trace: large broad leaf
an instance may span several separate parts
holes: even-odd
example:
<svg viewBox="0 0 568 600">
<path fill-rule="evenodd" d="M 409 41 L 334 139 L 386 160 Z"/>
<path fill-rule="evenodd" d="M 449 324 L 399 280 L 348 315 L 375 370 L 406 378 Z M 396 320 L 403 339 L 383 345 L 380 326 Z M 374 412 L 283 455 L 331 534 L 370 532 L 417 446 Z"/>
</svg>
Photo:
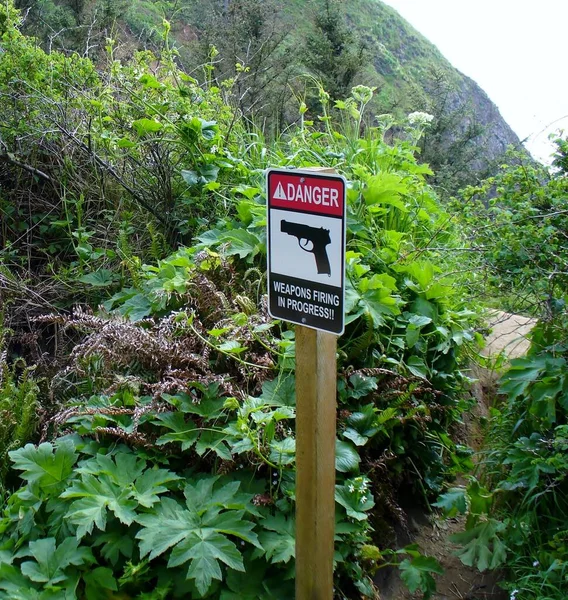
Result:
<svg viewBox="0 0 568 600">
<path fill-rule="evenodd" d="M 342 472 L 350 472 L 357 471 L 359 467 L 360 457 L 353 445 L 344 441 L 336 440 L 335 449 L 336 454 L 335 459 L 335 466 L 337 471 Z"/>
<path fill-rule="evenodd" d="M 380 431 L 380 427 L 377 426 L 377 414 L 374 404 L 368 404 L 360 409 L 360 411 L 354 412 L 346 419 L 346 428 L 343 432 L 343 436 L 348 438 L 358 446 L 365 445 L 370 438 Z"/>
<path fill-rule="evenodd" d="M 296 444 L 295 439 L 288 437 L 278 441 L 273 441 L 270 445 L 271 452 L 269 458 L 271 462 L 279 467 L 291 464 L 295 461 L 295 456 Z"/>
<path fill-rule="evenodd" d="M 506 561 L 506 547 L 500 539 L 499 534 L 505 529 L 506 525 L 502 522 L 490 519 L 466 531 L 451 536 L 450 541 L 463 546 L 457 553 L 463 563 L 468 566 L 475 566 L 481 571 L 497 568 Z"/>
<path fill-rule="evenodd" d="M 64 498 L 78 498 L 71 505 L 67 515 L 68 520 L 77 526 L 77 535 L 79 539 L 92 532 L 95 525 L 101 530 L 105 531 L 107 520 L 107 512 L 111 511 L 122 523 L 129 525 L 133 522 L 136 515 L 135 509 L 139 504 L 131 498 L 131 491 L 120 487 L 106 475 L 96 478 L 91 475 L 85 475 L 82 480 L 75 483 L 60 496 Z"/>
<path fill-rule="evenodd" d="M 467 510 L 467 497 L 465 488 L 451 488 L 444 494 L 440 495 L 437 501 L 433 505 L 444 510 L 445 514 L 450 517 L 454 517 L 458 514 L 465 514 Z"/>
<path fill-rule="evenodd" d="M 356 399 L 365 397 L 373 391 L 377 389 L 377 379 L 373 377 L 368 377 L 355 372 L 349 379 L 351 386 L 349 389 L 349 396 Z"/>
<path fill-rule="evenodd" d="M 75 499 L 69 508 L 67 519 L 77 527 L 77 535 L 79 539 L 92 531 L 94 526 L 104 531 L 106 527 L 108 511 L 112 512 L 124 525 L 131 525 L 136 514 L 136 509 L 139 505 L 150 508 L 160 500 L 159 495 L 169 490 L 164 484 L 180 479 L 176 474 L 163 469 L 146 469 L 146 461 L 138 458 L 135 454 L 122 451 L 113 456 L 99 454 L 82 464 L 78 471 L 82 477 L 59 497 Z"/>
<path fill-rule="evenodd" d="M 392 295 L 392 286 L 388 285 L 382 278 L 373 275 L 373 277 L 360 279 L 358 285 L 358 289 L 350 288 L 346 289 L 346 310 L 354 313 L 353 319 L 362 314 L 367 314 L 373 322 L 375 329 L 385 323 L 385 315 L 396 315 L 400 314 L 399 304 L 401 302 L 399 297 Z"/>
<path fill-rule="evenodd" d="M 404 212 L 408 211 L 406 204 L 399 198 L 408 192 L 408 185 L 399 174 L 384 171 L 369 178 L 366 187 L 363 191 L 363 196 L 367 205 L 391 205 L 399 209 Z"/>
<path fill-rule="evenodd" d="M 100 269 L 91 273 L 86 274 L 79 278 L 80 282 L 89 284 L 95 287 L 107 287 L 113 284 L 118 278 L 118 276 L 108 269 Z"/>
<path fill-rule="evenodd" d="M 268 405 L 277 406 L 288 406 L 292 407 L 296 405 L 295 388 L 295 377 L 290 374 L 283 374 L 273 380 L 263 383 L 261 399 Z"/>
<path fill-rule="evenodd" d="M 86 585 L 85 592 L 86 600 L 107 600 L 113 596 L 109 593 L 118 590 L 118 586 L 111 569 L 106 567 L 98 567 L 84 574 L 83 579 Z"/>
<path fill-rule="evenodd" d="M 412 594 L 419 589 L 423 592 L 423 598 L 427 600 L 431 597 L 436 588 L 435 581 L 430 573 L 443 574 L 443 569 L 434 557 L 419 555 L 412 558 L 403 560 L 399 566 L 401 573 L 401 578 Z"/>
<path fill-rule="evenodd" d="M 247 257 L 254 258 L 261 250 L 263 245 L 262 242 L 258 236 L 245 229 L 236 229 L 227 232 L 223 237 L 223 241 L 229 241 L 229 246 L 226 251 L 227 256 L 238 255 L 242 259 Z"/>
<path fill-rule="evenodd" d="M 237 537 L 260 548 L 257 535 L 253 532 L 254 524 L 245 518 L 245 510 L 223 510 L 223 503 L 230 495 L 234 495 L 236 487 L 234 482 L 228 490 L 224 488 L 214 491 L 217 478 L 206 478 L 194 486 L 187 486 L 185 491 L 186 501 L 185 507 L 170 498 L 164 498 L 157 507 L 155 513 L 139 515 L 136 520 L 142 527 L 136 536 L 140 541 L 140 553 L 142 558 L 147 556 L 151 560 L 171 549 L 168 566 L 173 567 L 189 563 L 186 578 L 194 580 L 199 593 L 205 594 L 214 579 L 221 580 L 223 576 L 221 568 L 221 562 L 233 569 L 240 571 L 244 570 L 241 554 L 234 543 L 227 536 Z"/>
<path fill-rule="evenodd" d="M 263 591 L 263 584 L 265 580 L 268 567 L 267 561 L 262 560 L 249 560 L 245 561 L 245 566 L 246 572 L 242 572 L 230 570 L 227 575 L 226 582 L 228 589 L 221 592 L 220 600 L 275 600 Z"/>
<path fill-rule="evenodd" d="M 49 443 L 43 443 L 36 447 L 32 444 L 28 444 L 23 448 L 10 452 L 9 455 L 13 462 L 15 469 L 22 471 L 21 477 L 31 483 L 36 483 L 48 493 L 59 488 L 60 484 L 68 478 L 71 473 L 77 457 L 73 443 L 66 439 L 55 446 Z"/>
<path fill-rule="evenodd" d="M 184 392 L 179 393 L 175 395 L 163 394 L 162 397 L 168 402 L 177 408 L 180 412 L 195 415 L 202 417 L 207 421 L 217 419 L 223 414 L 225 399 L 219 391 L 218 384 L 211 384 L 207 387 L 196 382 L 187 385 L 195 388 L 201 394 L 201 398 L 194 393 L 189 394 Z"/>
<path fill-rule="evenodd" d="M 134 546 L 132 538 L 126 534 L 121 530 L 117 526 L 115 530 L 103 533 L 97 536 L 92 546 L 101 546 L 101 555 L 113 565 L 116 565 L 121 555 L 128 559 L 132 558 Z"/>
<path fill-rule="evenodd" d="M 291 559 L 295 557 L 295 523 L 293 519 L 287 519 L 281 512 L 276 515 L 270 516 L 263 520 L 261 524 L 264 529 L 259 536 L 260 542 L 264 551 L 264 555 L 271 563 L 288 563 Z M 262 556 L 262 550 L 257 550 L 254 555 Z"/>
<path fill-rule="evenodd" d="M 362 495 L 355 490 L 351 492 L 348 485 L 335 485 L 335 498 L 336 502 L 345 508 L 348 516 L 359 521 L 366 520 L 368 516 L 365 512 L 371 509 L 375 504 L 372 496 L 370 492 L 368 494 Z"/>
<path fill-rule="evenodd" d="M 138 293 L 127 299 L 118 309 L 118 312 L 123 315 L 128 317 L 132 321 L 138 321 L 151 315 L 153 311 L 152 302 L 144 295 Z"/>
<path fill-rule="evenodd" d="M 140 137 L 149 133 L 154 133 L 161 130 L 164 126 L 156 120 L 145 118 L 132 121 L 132 125 Z"/>
<path fill-rule="evenodd" d="M 223 431 L 219 431 L 212 429 L 205 429 L 201 434 L 195 446 L 195 451 L 201 456 L 202 456 L 211 451 L 212 451 L 223 460 L 232 460 L 232 454 L 227 444 L 227 436 Z"/>
<path fill-rule="evenodd" d="M 153 422 L 155 424 L 160 425 L 170 430 L 170 432 L 159 437 L 155 444 L 162 445 L 173 442 L 180 442 L 182 451 L 186 451 L 194 445 L 199 436 L 199 430 L 195 424 L 191 421 L 186 422 L 184 413 L 180 412 L 168 412 L 157 414 Z"/>
<path fill-rule="evenodd" d="M 20 567 L 22 574 L 35 582 L 42 583 L 48 586 L 53 586 L 68 579 L 68 575 L 63 571 L 72 564 L 76 566 L 93 563 L 95 560 L 89 548 L 79 547 L 79 543 L 76 538 L 66 538 L 57 548 L 55 538 L 46 538 L 29 542 L 29 554 L 36 560 L 23 562 Z"/>
<path fill-rule="evenodd" d="M 29 580 L 23 575 L 20 569 L 8 564 L 0 564 L 0 600 L 44 600 L 45 596 L 31 585 Z M 67 596 L 61 595 L 59 597 L 71 600 L 72 596 Z"/>
<path fill-rule="evenodd" d="M 420 378 L 427 380 L 430 375 L 430 372 L 428 367 L 425 363 L 423 358 L 416 356 L 410 356 L 407 362 L 407 367 L 410 372 L 414 375 Z"/>
</svg>

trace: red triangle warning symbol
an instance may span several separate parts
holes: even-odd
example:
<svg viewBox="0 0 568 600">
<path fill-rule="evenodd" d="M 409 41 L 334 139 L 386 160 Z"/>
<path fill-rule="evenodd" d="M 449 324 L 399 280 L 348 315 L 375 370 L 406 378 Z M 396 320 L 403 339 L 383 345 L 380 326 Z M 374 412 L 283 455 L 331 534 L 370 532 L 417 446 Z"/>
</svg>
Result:
<svg viewBox="0 0 568 600">
<path fill-rule="evenodd" d="M 287 200 L 283 187 L 281 182 L 279 182 L 273 197 L 274 199 L 283 200 Z"/>
</svg>

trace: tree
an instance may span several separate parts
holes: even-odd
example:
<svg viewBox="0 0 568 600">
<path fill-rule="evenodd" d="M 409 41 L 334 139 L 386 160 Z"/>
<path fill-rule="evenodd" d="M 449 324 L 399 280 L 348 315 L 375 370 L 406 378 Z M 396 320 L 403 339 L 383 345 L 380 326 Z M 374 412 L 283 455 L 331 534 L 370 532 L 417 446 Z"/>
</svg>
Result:
<svg viewBox="0 0 568 600">
<path fill-rule="evenodd" d="M 434 184 L 453 193 L 465 185 L 474 183 L 484 175 L 472 165 L 482 157 L 484 149 L 480 141 L 486 129 L 476 120 L 474 110 L 460 99 L 457 89 L 449 80 L 447 74 L 440 70 L 432 70 L 426 87 L 432 100 L 429 111 L 434 117 L 421 141 L 421 159 L 428 163 L 434 172 Z"/>
<path fill-rule="evenodd" d="M 302 61 L 309 71 L 319 79 L 328 93 L 335 99 L 344 99 L 349 93 L 355 77 L 363 65 L 365 54 L 365 49 L 363 44 L 357 41 L 346 25 L 343 11 L 339 0 L 324 0 L 314 16 L 312 33 L 308 34 L 302 55 Z"/>
<path fill-rule="evenodd" d="M 234 102 L 242 114 L 254 121 L 269 118 L 275 122 L 279 120 L 289 95 L 288 84 L 293 64 L 293 55 L 286 43 L 288 30 L 283 26 L 282 3 L 276 0 L 221 0 L 211 11 L 211 3 L 203 0 L 198 8 L 203 25 L 199 36 L 198 53 L 203 63 L 209 59 L 212 46 L 217 50 L 214 65 L 214 80 L 218 83 L 231 78 L 234 82 L 232 90 Z"/>
</svg>

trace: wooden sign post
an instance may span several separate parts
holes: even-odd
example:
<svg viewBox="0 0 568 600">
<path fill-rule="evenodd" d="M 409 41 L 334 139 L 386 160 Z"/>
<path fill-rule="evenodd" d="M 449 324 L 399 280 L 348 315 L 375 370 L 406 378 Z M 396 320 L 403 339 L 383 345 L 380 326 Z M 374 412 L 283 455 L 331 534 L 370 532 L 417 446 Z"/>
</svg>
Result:
<svg viewBox="0 0 568 600">
<path fill-rule="evenodd" d="M 296 600 L 333 600 L 333 573 L 335 504 L 336 370 L 337 337 L 344 330 L 345 227 L 346 181 L 331 169 L 317 169 L 304 170 L 270 169 L 267 175 L 269 312 L 273 316 L 296 324 Z"/>
<path fill-rule="evenodd" d="M 296 600 L 331 600 L 333 596 L 333 572 L 335 505 L 334 495 L 335 487 L 336 392 L 336 355 L 337 335 L 296 326 L 296 553 Z"/>
</svg>

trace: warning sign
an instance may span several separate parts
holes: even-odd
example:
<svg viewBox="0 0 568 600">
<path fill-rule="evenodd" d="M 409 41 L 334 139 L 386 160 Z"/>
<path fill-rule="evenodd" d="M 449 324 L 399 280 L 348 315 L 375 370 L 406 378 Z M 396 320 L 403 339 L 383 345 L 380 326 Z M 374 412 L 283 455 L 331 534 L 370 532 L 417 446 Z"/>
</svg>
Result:
<svg viewBox="0 0 568 600">
<path fill-rule="evenodd" d="M 272 317 L 340 335 L 344 330 L 345 227 L 346 184 L 344 178 L 338 175 L 320 174 L 308 171 L 269 170 L 267 175 L 269 311 Z"/>
</svg>

